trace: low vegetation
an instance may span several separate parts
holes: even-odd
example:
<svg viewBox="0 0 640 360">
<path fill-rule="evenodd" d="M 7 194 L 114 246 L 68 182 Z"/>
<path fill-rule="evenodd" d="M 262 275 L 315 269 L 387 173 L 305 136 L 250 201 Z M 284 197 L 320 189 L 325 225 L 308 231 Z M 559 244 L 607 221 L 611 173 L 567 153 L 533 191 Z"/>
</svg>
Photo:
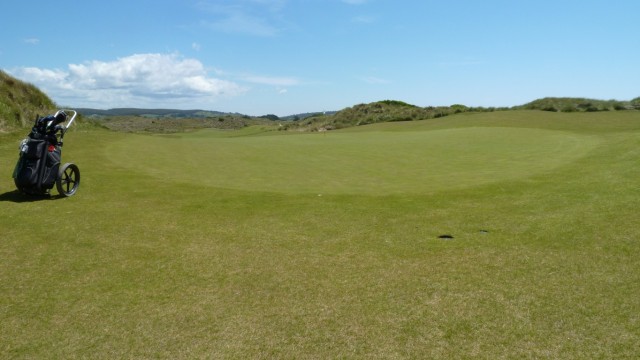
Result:
<svg viewBox="0 0 640 360">
<path fill-rule="evenodd" d="M 396 100 L 385 100 L 367 104 L 359 104 L 349 108 L 342 110 L 330 115 L 318 114 L 296 122 L 285 124 L 280 130 L 284 130 L 324 131 L 384 122 L 392 122 L 421 120 L 437 118 L 463 112 L 481 112 L 501 110 L 507 110 L 503 108 L 496 109 L 496 108 L 469 107 L 462 105 L 458 105 L 434 107 L 420 107 Z"/>
<path fill-rule="evenodd" d="M 158 118 L 145 116 L 112 116 L 89 119 L 91 123 L 111 130 L 123 132 L 139 132 L 162 133 L 169 133 L 182 132 L 208 128 L 215 129 L 233 130 L 255 125 L 274 126 L 273 122 L 267 119 L 255 118 L 238 115 L 221 115 L 202 118 L 185 118 L 163 117 Z"/>
<path fill-rule="evenodd" d="M 549 97 L 547 98 L 539 99 L 524 105 L 516 107 L 518 109 L 522 109 L 539 110 L 555 112 L 584 112 L 611 111 L 640 109 L 640 98 L 636 98 L 630 101 L 606 100 L 601 100 L 582 98 L 569 98 Z"/>
</svg>

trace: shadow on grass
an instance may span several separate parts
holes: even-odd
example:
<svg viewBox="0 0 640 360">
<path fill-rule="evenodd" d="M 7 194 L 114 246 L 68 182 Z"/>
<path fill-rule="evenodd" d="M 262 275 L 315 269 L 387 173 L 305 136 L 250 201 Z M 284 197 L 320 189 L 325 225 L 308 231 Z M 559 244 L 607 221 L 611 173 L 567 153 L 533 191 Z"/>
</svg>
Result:
<svg viewBox="0 0 640 360">
<path fill-rule="evenodd" d="M 6 192 L 0 195 L 0 202 L 7 202 L 22 203 L 39 201 L 48 200 L 53 200 L 59 198 L 47 194 L 41 195 L 30 195 L 21 193 L 17 189 L 12 191 Z"/>
</svg>

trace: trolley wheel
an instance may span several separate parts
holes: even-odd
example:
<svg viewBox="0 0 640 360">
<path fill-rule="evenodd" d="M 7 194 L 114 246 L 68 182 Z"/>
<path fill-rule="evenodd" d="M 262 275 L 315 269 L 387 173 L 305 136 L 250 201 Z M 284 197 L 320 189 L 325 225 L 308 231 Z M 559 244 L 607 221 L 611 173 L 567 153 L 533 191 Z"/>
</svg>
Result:
<svg viewBox="0 0 640 360">
<path fill-rule="evenodd" d="M 71 163 L 66 163 L 60 168 L 56 182 L 56 186 L 58 191 L 61 196 L 69 197 L 75 194 L 80 184 L 80 173 L 79 169 L 75 164 Z"/>
</svg>

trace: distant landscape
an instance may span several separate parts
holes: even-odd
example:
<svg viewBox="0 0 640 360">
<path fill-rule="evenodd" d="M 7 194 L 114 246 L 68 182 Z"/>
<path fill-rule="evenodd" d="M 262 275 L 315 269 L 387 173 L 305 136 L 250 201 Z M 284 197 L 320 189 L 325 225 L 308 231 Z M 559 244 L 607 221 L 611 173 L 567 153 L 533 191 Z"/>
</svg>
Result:
<svg viewBox="0 0 640 360">
<path fill-rule="evenodd" d="M 383 122 L 413 121 L 437 118 L 465 112 L 486 112 L 516 110 L 540 110 L 554 112 L 587 112 L 640 110 L 640 96 L 628 101 L 562 97 L 549 97 L 536 100 L 526 104 L 509 107 L 470 107 L 460 104 L 422 107 L 396 100 L 383 100 L 366 104 L 359 104 L 340 110 L 295 114 L 281 117 L 271 114 L 252 116 L 241 114 L 198 109 L 193 110 L 126 108 L 103 109 L 77 108 L 82 117 L 86 120 L 111 129 L 120 131 L 175 132 L 189 129 L 210 128 L 235 129 L 253 125 L 277 123 L 280 131 L 292 130 L 299 131 L 324 131 Z M 48 112 L 55 111 L 56 106 L 52 100 L 38 88 L 0 71 L 0 129 L 29 126 L 36 115 L 44 115 Z"/>
<path fill-rule="evenodd" d="M 77 110 L 85 117 L 96 120 L 113 129 L 146 130 L 156 129 L 166 132 L 176 128 L 175 121 L 166 121 L 170 119 L 191 119 L 191 127 L 235 128 L 259 123 L 263 120 L 278 121 L 284 122 L 279 130 L 325 131 L 382 122 L 411 121 L 437 118 L 464 112 L 484 112 L 518 110 L 540 110 L 554 112 L 584 112 L 640 110 L 640 97 L 628 101 L 549 97 L 532 101 L 526 104 L 512 107 L 470 107 L 459 104 L 448 106 L 435 106 L 421 107 L 396 100 L 384 100 L 367 104 L 360 104 L 338 111 L 308 113 L 279 117 L 273 114 L 256 117 L 235 113 L 200 110 L 150 109 L 131 109 L 123 108 L 104 110 L 81 108 Z M 159 122 L 152 120 L 165 120 Z M 139 122 L 137 127 L 134 122 Z"/>
</svg>

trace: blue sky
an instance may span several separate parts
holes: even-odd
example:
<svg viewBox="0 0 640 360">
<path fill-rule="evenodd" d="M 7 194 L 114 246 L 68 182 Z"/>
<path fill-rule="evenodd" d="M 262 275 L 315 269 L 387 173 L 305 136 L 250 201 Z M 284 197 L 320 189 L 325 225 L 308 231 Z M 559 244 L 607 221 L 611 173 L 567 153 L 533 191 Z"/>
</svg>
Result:
<svg viewBox="0 0 640 360">
<path fill-rule="evenodd" d="M 281 116 L 305 112 L 338 110 L 361 103 L 388 99 L 399 100 L 420 106 L 463 104 L 471 106 L 517 106 L 544 96 L 560 96 L 626 100 L 640 96 L 640 1 L 634 0 L 446 0 L 401 1 L 397 0 L 131 0 L 121 1 L 28 0 L 5 3 L 0 38 L 0 68 L 43 89 L 61 106 L 100 108 L 139 107 L 218 110 L 253 115 L 275 114 Z"/>
</svg>

